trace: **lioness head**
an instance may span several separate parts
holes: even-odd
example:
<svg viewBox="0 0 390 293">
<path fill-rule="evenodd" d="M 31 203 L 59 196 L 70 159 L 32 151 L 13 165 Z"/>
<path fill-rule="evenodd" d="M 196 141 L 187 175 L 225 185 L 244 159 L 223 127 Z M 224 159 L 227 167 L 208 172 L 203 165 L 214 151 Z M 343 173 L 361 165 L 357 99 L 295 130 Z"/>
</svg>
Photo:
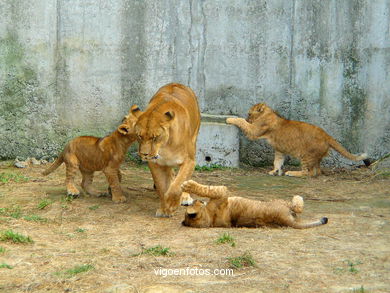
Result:
<svg viewBox="0 0 390 293">
<path fill-rule="evenodd" d="M 260 103 L 251 107 L 248 113 L 247 122 L 252 123 L 257 120 L 266 115 L 274 111 L 268 106 L 264 103 Z"/>
<path fill-rule="evenodd" d="M 159 151 L 160 147 L 164 145 L 168 142 L 169 138 L 169 128 L 172 122 L 175 118 L 175 115 L 173 111 L 165 111 L 161 112 L 156 110 L 155 111 L 147 112 L 140 116 L 135 126 L 137 137 L 139 144 L 139 154 L 142 160 L 153 160 L 158 159 L 159 155 Z"/>
<path fill-rule="evenodd" d="M 194 200 L 192 205 L 187 207 L 187 208 L 184 221 L 183 220 L 182 225 L 192 227 L 200 228 L 205 227 L 209 227 L 210 225 L 210 220 L 208 215 L 206 211 L 206 204 L 202 201 L 198 200 Z"/>
<path fill-rule="evenodd" d="M 138 118 L 142 113 L 138 106 L 137 105 L 133 105 L 130 109 L 129 113 L 123 118 L 122 123 L 118 128 L 118 131 L 123 135 L 128 135 L 135 134 L 135 125 L 138 120 Z"/>
</svg>

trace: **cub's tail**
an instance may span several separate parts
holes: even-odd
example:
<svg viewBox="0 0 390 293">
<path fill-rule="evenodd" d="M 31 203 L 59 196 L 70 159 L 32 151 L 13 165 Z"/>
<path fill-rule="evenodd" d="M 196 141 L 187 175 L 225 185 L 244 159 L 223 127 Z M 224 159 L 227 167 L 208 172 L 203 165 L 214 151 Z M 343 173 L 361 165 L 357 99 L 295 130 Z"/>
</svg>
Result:
<svg viewBox="0 0 390 293">
<path fill-rule="evenodd" d="M 55 161 L 49 168 L 42 172 L 42 175 L 46 176 L 47 175 L 53 172 L 54 171 L 64 162 L 63 153 L 61 153 L 57 159 Z"/>
<path fill-rule="evenodd" d="M 324 217 L 320 219 L 320 220 L 312 222 L 307 223 L 303 223 L 295 222 L 291 225 L 293 228 L 299 229 L 303 229 L 310 228 L 323 225 L 328 223 L 328 218 L 326 217 Z"/>
<path fill-rule="evenodd" d="M 294 196 L 292 200 L 291 206 L 291 210 L 296 213 L 301 213 L 303 212 L 304 204 L 303 198 L 300 196 Z"/>
<path fill-rule="evenodd" d="M 350 153 L 339 143 L 333 138 L 330 135 L 328 138 L 328 142 L 330 146 L 331 147 L 345 157 L 351 160 L 355 161 L 359 161 L 363 160 L 366 166 L 370 165 L 369 164 L 369 160 L 367 154 L 365 153 L 359 155 L 355 155 Z"/>
</svg>

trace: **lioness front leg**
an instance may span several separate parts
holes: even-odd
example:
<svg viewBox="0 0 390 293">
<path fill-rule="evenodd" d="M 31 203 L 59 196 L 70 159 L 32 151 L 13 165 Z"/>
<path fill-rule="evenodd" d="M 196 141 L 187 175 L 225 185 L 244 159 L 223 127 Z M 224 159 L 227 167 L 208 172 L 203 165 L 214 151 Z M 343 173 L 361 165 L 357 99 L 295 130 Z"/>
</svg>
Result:
<svg viewBox="0 0 390 293">
<path fill-rule="evenodd" d="M 251 140 L 255 140 L 261 138 L 261 137 L 264 133 L 267 130 L 260 128 L 260 127 L 247 122 L 245 119 L 241 118 L 227 118 L 226 123 L 229 124 L 235 125 L 241 129 L 243 131 L 247 138 Z"/>
<path fill-rule="evenodd" d="M 176 209 L 177 209 L 180 204 L 181 195 L 182 193 L 181 186 L 184 181 L 189 179 L 191 176 L 195 167 L 195 160 L 187 160 L 182 164 L 176 177 L 169 187 L 163 198 L 163 202 L 161 206 L 162 216 L 171 216 Z"/>
<path fill-rule="evenodd" d="M 112 201 L 116 203 L 121 203 L 126 201 L 126 197 L 123 195 L 118 176 L 118 172 L 117 169 L 107 168 L 103 170 L 103 171 L 106 177 L 110 187 L 112 195 Z"/>
<path fill-rule="evenodd" d="M 185 192 L 192 193 L 198 195 L 202 197 L 207 197 L 213 199 L 218 199 L 223 197 L 227 197 L 228 193 L 228 191 L 227 187 L 223 186 L 213 186 L 203 185 L 196 182 L 192 180 L 187 180 L 189 181 L 185 181 L 182 185 L 182 190 Z"/>
</svg>

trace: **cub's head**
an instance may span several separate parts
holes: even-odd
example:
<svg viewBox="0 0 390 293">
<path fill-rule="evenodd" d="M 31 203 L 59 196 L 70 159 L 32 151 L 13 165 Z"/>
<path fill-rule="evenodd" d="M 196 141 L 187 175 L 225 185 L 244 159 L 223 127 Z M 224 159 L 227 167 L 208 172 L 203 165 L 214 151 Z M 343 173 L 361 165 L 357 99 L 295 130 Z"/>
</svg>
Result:
<svg viewBox="0 0 390 293">
<path fill-rule="evenodd" d="M 118 128 L 119 133 L 123 135 L 135 135 L 135 125 L 138 121 L 138 117 L 143 113 L 139 108 L 137 105 L 133 105 L 130 109 L 129 113 L 123 118 L 122 123 Z"/>
<path fill-rule="evenodd" d="M 257 120 L 260 119 L 266 115 L 274 112 L 271 108 L 264 103 L 260 103 L 251 107 L 248 113 L 247 122 L 252 123 Z"/>
<path fill-rule="evenodd" d="M 139 154 L 142 160 L 154 160 L 158 159 L 159 155 L 159 151 L 160 147 L 164 145 L 168 142 L 169 138 L 169 131 L 171 123 L 175 120 L 175 113 L 172 111 L 167 111 L 155 110 L 153 111 L 147 111 L 139 117 L 138 121 L 135 126 L 137 137 L 139 144 Z"/>
<path fill-rule="evenodd" d="M 194 200 L 192 205 L 187 207 L 187 208 L 184 221 L 183 220 L 182 225 L 190 227 L 201 228 L 210 227 L 210 220 L 208 215 L 206 211 L 206 205 L 207 204 L 202 201 L 198 200 Z"/>
</svg>

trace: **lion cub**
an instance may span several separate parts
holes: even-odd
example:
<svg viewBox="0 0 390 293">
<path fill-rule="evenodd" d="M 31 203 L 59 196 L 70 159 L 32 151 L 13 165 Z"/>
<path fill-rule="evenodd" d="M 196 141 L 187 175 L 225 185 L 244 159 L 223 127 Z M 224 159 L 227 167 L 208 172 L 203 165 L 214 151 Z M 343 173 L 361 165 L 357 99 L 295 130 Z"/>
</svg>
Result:
<svg viewBox="0 0 390 293">
<path fill-rule="evenodd" d="M 250 227 L 273 226 L 287 226 L 299 229 L 309 228 L 322 225 L 327 223 L 328 219 L 324 217 L 317 221 L 306 223 L 301 223 L 296 220 L 296 213 L 302 213 L 304 204 L 301 196 L 294 196 L 291 202 L 280 200 L 273 200 L 268 202 L 264 202 L 238 197 L 228 197 L 229 190 L 224 186 L 207 186 L 199 184 L 195 181 L 189 180 L 182 184 L 183 191 L 212 199 L 206 204 L 196 199 L 191 206 L 187 207 L 185 215 L 185 220 L 181 223 L 185 226 L 200 228 L 213 227 Z"/>
<path fill-rule="evenodd" d="M 233 124 L 241 128 L 247 137 L 252 140 L 264 138 L 268 141 L 275 150 L 274 169 L 268 173 L 271 175 L 283 175 L 282 168 L 286 154 L 291 155 L 301 160 L 302 164 L 302 171 L 287 171 L 284 175 L 293 176 L 316 176 L 321 174 L 320 163 L 323 157 L 327 156 L 329 148 L 332 148 L 348 159 L 355 161 L 363 160 L 366 165 L 370 165 L 366 154 L 354 155 L 350 153 L 333 138 L 329 135 L 321 128 L 308 123 L 284 119 L 280 116 L 264 103 L 260 103 L 251 107 L 248 114 L 248 119 L 238 118 L 227 118 L 226 123 Z"/>
<path fill-rule="evenodd" d="M 136 135 L 134 131 L 134 126 L 141 112 L 137 106 L 133 105 L 130 110 L 129 114 L 124 118 L 121 125 L 111 134 L 103 138 L 88 136 L 83 136 L 72 139 L 65 147 L 64 150 L 50 167 L 41 174 L 47 175 L 54 171 L 64 162 L 66 166 L 66 181 L 67 195 L 75 197 L 79 196 L 79 191 L 74 184 L 74 178 L 78 168 L 82 175 L 82 180 L 81 185 L 84 191 L 88 194 L 98 196 L 99 193 L 91 186 L 93 179 L 94 171 L 103 171 L 108 181 L 112 196 L 113 202 L 125 202 L 126 198 L 123 194 L 120 186 L 121 176 L 119 168 L 129 147 L 136 139 Z"/>
</svg>

